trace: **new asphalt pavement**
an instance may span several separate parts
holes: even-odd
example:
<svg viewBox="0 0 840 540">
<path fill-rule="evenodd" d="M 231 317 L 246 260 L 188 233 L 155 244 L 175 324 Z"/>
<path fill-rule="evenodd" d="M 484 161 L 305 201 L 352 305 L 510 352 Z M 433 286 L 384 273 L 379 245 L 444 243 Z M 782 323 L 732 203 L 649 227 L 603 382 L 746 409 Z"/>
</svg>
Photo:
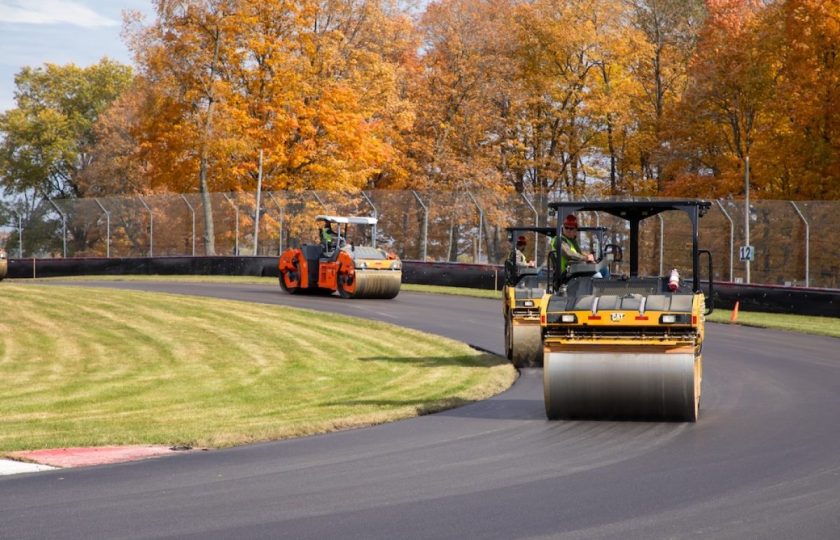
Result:
<svg viewBox="0 0 840 540">
<path fill-rule="evenodd" d="M 528 538 L 772 538 L 821 539 L 840 538 L 840 345 L 839 339 L 724 325 L 708 325 L 704 353 L 704 380 L 700 419 L 696 424 L 640 422 L 546 421 L 543 410 L 541 369 L 525 370 L 511 389 L 487 401 L 431 415 L 385 425 L 299 439 L 76 469 L 62 469 L 0 477 L 0 538 L 293 538 L 297 539 Z M 395 300 L 359 300 L 288 295 L 271 286 L 140 282 L 96 282 L 84 286 L 120 287 L 298 306 L 377 319 L 453 338 L 503 354 L 501 301 L 403 292 Z"/>
</svg>

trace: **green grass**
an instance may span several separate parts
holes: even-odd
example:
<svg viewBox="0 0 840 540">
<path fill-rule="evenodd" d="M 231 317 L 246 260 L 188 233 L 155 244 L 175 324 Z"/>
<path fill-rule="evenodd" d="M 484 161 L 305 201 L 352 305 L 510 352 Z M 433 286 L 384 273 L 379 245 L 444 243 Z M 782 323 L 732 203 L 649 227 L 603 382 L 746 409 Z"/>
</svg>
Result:
<svg viewBox="0 0 840 540">
<path fill-rule="evenodd" d="M 840 338 L 840 319 L 827 317 L 807 316 L 788 314 L 777 314 L 739 311 L 736 324 L 747 326 L 790 331 L 809 334 L 831 336 Z M 717 323 L 732 324 L 730 321 L 732 310 L 716 309 L 706 320 Z"/>
<path fill-rule="evenodd" d="M 517 372 L 502 358 L 477 352 L 462 343 L 381 323 L 300 309 L 176 295 L 2 282 L 0 286 L 0 452 L 48 448 L 121 444 L 156 444 L 219 447 L 305 435 L 379 423 L 431 412 L 489 397 L 511 386 Z"/>
</svg>

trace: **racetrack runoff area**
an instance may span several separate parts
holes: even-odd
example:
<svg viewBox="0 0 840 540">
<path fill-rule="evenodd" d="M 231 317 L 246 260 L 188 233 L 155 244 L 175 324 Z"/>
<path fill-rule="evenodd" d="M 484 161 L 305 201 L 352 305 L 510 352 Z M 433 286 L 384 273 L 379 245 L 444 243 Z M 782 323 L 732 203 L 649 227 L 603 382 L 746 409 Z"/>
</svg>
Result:
<svg viewBox="0 0 840 540">
<path fill-rule="evenodd" d="M 489 397 L 509 387 L 517 373 L 505 360 L 451 340 L 377 322 L 284 307 L 195 297 L 114 290 L 92 294 L 92 289 L 3 283 L 0 305 L 7 317 L 0 328 L 8 337 L 0 370 L 4 371 L 0 405 L 6 413 L 1 419 L 0 452 L 7 456 L 57 466 L 76 466 L 147 457 L 144 447 L 155 447 L 154 455 L 167 454 L 172 447 L 215 448 L 293 437 L 382 423 L 461 405 Z M 3 470 L 18 470 L 20 465 L 8 464 Z M 32 450 L 55 449 L 46 454 Z"/>
</svg>

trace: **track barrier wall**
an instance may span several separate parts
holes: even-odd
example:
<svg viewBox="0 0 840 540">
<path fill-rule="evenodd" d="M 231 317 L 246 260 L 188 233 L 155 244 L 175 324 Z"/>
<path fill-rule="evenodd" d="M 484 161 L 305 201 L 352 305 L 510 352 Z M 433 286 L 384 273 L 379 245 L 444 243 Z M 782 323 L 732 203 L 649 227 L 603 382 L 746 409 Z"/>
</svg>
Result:
<svg viewBox="0 0 840 540">
<path fill-rule="evenodd" d="M 217 256 L 213 257 L 84 258 L 52 259 L 9 259 L 8 277 L 21 279 L 86 275 L 235 275 L 278 277 L 277 257 L 247 257 Z M 716 281 L 714 305 L 718 308 L 731 309 L 739 301 L 741 311 L 753 311 L 833 317 L 840 317 L 840 290 L 790 287 L 748 285 Z M 503 285 L 503 267 L 498 265 L 429 262 L 403 260 L 403 283 L 500 290 Z"/>
</svg>

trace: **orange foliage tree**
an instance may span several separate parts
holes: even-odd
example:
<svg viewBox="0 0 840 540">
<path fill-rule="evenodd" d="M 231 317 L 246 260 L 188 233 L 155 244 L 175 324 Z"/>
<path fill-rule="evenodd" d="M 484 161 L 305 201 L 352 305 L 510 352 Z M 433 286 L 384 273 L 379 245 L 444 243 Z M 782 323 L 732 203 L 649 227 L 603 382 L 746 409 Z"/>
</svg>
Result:
<svg viewBox="0 0 840 540">
<path fill-rule="evenodd" d="M 761 186 L 765 196 L 795 199 L 840 199 L 840 70 L 840 0 L 788 0 L 770 8 L 764 33 L 777 56 L 775 63 L 781 67 L 775 83 L 777 99 L 772 100 L 771 110 L 776 120 L 774 129 L 761 138 L 756 147 L 756 167 L 764 181 Z"/>
<path fill-rule="evenodd" d="M 770 104 L 774 96 L 774 80 L 777 68 L 762 32 L 763 4 L 757 0 L 707 0 L 708 14 L 690 69 L 690 81 L 681 101 L 672 112 L 671 132 L 674 152 L 670 165 L 671 184 L 667 189 L 672 193 L 691 195 L 715 196 L 741 192 L 745 170 L 755 143 L 761 132 L 773 126 Z"/>
<path fill-rule="evenodd" d="M 412 121 L 411 106 L 399 95 L 399 71 L 410 42 L 400 38 L 408 20 L 385 2 L 250 0 L 156 0 L 157 19 L 146 28 L 136 19 L 130 21 L 128 33 L 147 89 L 146 110 L 138 124 L 137 137 L 155 187 L 176 191 L 200 191 L 203 200 L 206 253 L 215 253 L 211 192 L 253 190 L 256 177 L 257 155 L 261 149 L 266 157 L 266 187 L 273 189 L 360 189 L 386 170 L 399 172 L 389 136 L 407 128 Z"/>
</svg>

